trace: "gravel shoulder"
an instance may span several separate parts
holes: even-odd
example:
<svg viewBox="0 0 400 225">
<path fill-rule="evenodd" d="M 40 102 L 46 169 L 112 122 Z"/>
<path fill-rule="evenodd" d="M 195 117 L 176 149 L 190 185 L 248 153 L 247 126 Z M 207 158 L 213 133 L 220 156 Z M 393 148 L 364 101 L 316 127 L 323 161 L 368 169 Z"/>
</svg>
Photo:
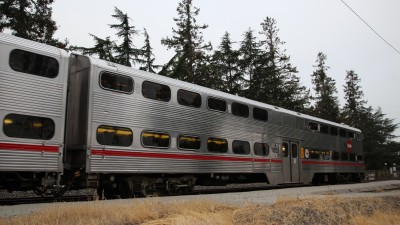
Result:
<svg viewBox="0 0 400 225">
<path fill-rule="evenodd" d="M 330 196 L 353 197 L 395 196 L 400 196 L 400 180 L 392 180 L 388 181 L 384 181 L 354 184 L 335 185 L 289 188 L 285 188 L 268 190 L 217 194 L 191 195 L 183 196 L 161 197 L 156 200 L 164 203 L 186 201 L 201 199 L 207 199 L 219 202 L 240 205 L 244 205 L 247 203 L 270 204 L 277 202 L 277 200 L 286 198 L 295 199 L 301 199 Z M 6 218 L 25 215 L 50 207 L 56 207 L 67 204 L 110 204 L 110 208 L 114 204 L 121 204 L 132 203 L 132 201 L 142 202 L 151 200 L 156 198 L 139 198 L 137 199 L 125 199 L 102 201 L 82 202 L 32 204 L 9 206 L 0 206 L 0 218 Z"/>
</svg>

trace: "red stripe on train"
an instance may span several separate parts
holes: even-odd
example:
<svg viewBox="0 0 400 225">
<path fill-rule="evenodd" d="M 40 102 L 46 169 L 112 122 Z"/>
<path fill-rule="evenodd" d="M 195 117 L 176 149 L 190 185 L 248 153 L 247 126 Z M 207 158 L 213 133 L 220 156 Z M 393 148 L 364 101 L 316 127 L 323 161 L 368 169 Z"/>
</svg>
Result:
<svg viewBox="0 0 400 225">
<path fill-rule="evenodd" d="M 217 156 L 195 155 L 180 154 L 166 153 L 143 152 L 124 151 L 116 150 L 106 150 L 92 149 L 91 152 L 92 155 L 107 156 L 119 156 L 132 157 L 155 158 L 174 159 L 197 160 L 205 160 L 209 161 L 213 160 L 224 161 L 249 162 L 253 162 L 253 158 L 244 158 L 224 156 Z M 281 163 L 281 160 L 272 159 L 254 159 L 255 162 L 264 162 Z"/>
<path fill-rule="evenodd" d="M 44 152 L 52 152 L 56 153 L 59 152 L 59 147 L 57 146 L 46 146 L 42 145 L 24 144 L 20 144 L 4 143 L 0 143 L 0 150 L 8 150 L 25 151 Z"/>
<path fill-rule="evenodd" d="M 326 165 L 343 166 L 365 166 L 365 164 L 361 163 L 342 162 L 334 162 L 318 161 L 310 161 L 304 160 L 303 159 L 302 164 L 307 165 Z"/>
</svg>

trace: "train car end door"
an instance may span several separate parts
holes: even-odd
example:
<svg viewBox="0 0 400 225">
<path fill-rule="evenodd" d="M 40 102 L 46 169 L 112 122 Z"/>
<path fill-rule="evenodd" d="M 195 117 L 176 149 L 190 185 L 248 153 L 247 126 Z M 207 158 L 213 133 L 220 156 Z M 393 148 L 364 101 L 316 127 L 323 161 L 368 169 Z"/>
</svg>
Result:
<svg viewBox="0 0 400 225">
<path fill-rule="evenodd" d="M 296 183 L 300 182 L 300 172 L 299 151 L 299 143 L 294 141 L 286 141 L 288 142 L 283 142 L 281 147 L 282 155 L 283 183 Z"/>
</svg>

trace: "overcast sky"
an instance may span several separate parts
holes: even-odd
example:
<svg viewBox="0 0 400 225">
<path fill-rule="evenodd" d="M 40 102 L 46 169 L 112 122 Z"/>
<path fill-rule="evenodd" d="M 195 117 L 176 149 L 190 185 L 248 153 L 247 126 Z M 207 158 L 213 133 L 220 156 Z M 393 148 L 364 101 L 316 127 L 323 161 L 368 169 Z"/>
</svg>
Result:
<svg viewBox="0 0 400 225">
<path fill-rule="evenodd" d="M 243 33 L 251 27 L 257 34 L 261 29 L 260 24 L 267 16 L 277 19 L 277 26 L 280 30 L 278 34 L 281 39 L 287 43 L 283 46 L 291 57 L 291 63 L 297 67 L 302 84 L 311 88 L 311 78 L 318 52 L 321 51 L 327 55 L 327 64 L 330 68 L 328 74 L 336 81 L 340 103 L 343 107 L 343 86 L 347 70 L 354 70 L 360 77 L 365 99 L 373 108 L 381 107 L 388 118 L 394 118 L 396 123 L 400 123 L 400 55 L 376 35 L 339 0 L 249 0 L 245 1 L 233 0 L 194 0 L 194 5 L 201 9 L 196 21 L 200 24 L 206 24 L 210 26 L 203 32 L 205 42 L 211 41 L 215 50 L 219 45 L 222 37 L 226 31 L 230 33 L 233 41 L 240 42 L 243 38 Z M 93 46 L 93 40 L 88 34 L 90 33 L 102 38 L 109 36 L 116 41 L 115 30 L 109 28 L 108 24 L 118 23 L 112 16 L 115 6 L 127 14 L 133 19 L 133 25 L 142 33 L 146 27 L 151 39 L 151 44 L 154 49 L 157 64 L 164 64 L 173 56 L 174 52 L 161 45 L 160 41 L 163 37 L 172 36 L 172 28 L 176 27 L 173 18 L 177 16 L 178 0 L 84 0 L 56 0 L 53 5 L 53 18 L 59 27 L 55 36 L 62 39 L 67 38 L 72 45 L 89 47 Z M 347 4 L 383 37 L 400 52 L 400 0 L 344 0 Z M 135 45 L 140 48 L 143 44 L 143 37 L 136 37 Z M 399 129 L 395 134 L 400 136 Z M 395 140 L 400 141 L 400 137 Z"/>
</svg>

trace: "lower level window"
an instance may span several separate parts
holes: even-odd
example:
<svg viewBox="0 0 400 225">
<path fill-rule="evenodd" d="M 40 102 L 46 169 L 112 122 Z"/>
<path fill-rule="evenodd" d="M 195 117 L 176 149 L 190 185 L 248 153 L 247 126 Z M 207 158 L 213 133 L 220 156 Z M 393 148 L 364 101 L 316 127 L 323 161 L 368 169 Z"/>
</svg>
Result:
<svg viewBox="0 0 400 225">
<path fill-rule="evenodd" d="M 14 114 L 9 114 L 4 118 L 3 123 L 3 130 L 5 134 L 10 137 L 22 138 L 35 139 L 49 140 L 54 136 L 55 130 L 55 124 L 53 120 L 49 118 L 32 116 L 28 115 Z"/>
<path fill-rule="evenodd" d="M 254 146 L 254 154 L 256 155 L 263 156 L 267 156 L 269 153 L 269 145 L 266 143 L 255 143 Z"/>
<path fill-rule="evenodd" d="M 97 142 L 102 145 L 123 146 L 129 146 L 132 144 L 133 140 L 133 135 L 132 131 L 128 128 L 112 126 L 102 125 L 97 128 L 97 132 L 96 139 L 97 137 Z"/>
<path fill-rule="evenodd" d="M 178 138 L 178 146 L 180 149 L 187 150 L 199 150 L 201 146 L 201 139 L 198 137 L 194 136 L 180 135 Z"/>
<path fill-rule="evenodd" d="M 163 148 L 168 148 L 170 145 L 170 135 L 167 133 L 163 132 L 143 131 L 142 134 L 142 144 L 144 147 Z"/>
<path fill-rule="evenodd" d="M 232 144 L 232 149 L 233 153 L 238 154 L 242 154 L 246 155 L 250 154 L 250 146 L 249 142 L 245 141 L 240 141 L 234 140 Z"/>
<path fill-rule="evenodd" d="M 216 138 L 209 138 L 207 142 L 207 147 L 208 151 L 213 152 L 218 152 L 223 153 L 227 152 L 228 148 L 228 143 L 226 139 Z"/>
</svg>

